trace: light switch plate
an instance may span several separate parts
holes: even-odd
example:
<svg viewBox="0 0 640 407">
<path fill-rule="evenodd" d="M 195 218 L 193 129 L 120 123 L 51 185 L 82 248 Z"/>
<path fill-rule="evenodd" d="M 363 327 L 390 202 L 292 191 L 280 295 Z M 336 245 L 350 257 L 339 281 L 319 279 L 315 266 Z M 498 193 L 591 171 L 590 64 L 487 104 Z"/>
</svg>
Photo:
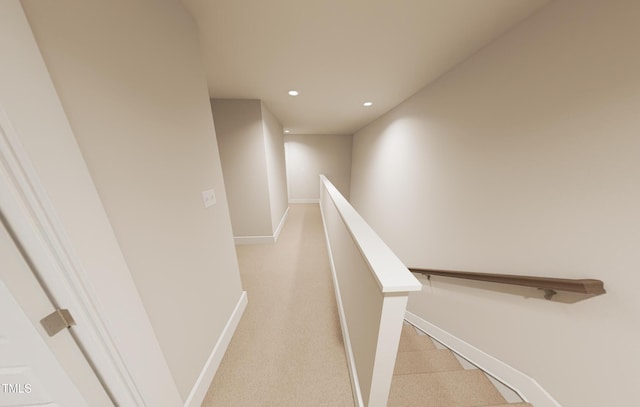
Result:
<svg viewBox="0 0 640 407">
<path fill-rule="evenodd" d="M 202 192 L 202 195 L 205 208 L 207 208 L 216 204 L 216 198 L 214 189 L 210 189 Z"/>
</svg>

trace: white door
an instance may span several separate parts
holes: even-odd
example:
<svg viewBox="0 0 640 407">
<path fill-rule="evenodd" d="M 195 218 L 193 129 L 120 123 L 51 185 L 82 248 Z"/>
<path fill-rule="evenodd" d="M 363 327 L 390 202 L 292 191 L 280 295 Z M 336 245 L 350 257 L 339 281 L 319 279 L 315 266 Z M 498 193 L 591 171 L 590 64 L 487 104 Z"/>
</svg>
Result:
<svg viewBox="0 0 640 407">
<path fill-rule="evenodd" d="M 8 232 L 0 216 L 0 407 L 28 407 L 32 406 L 49 407 L 113 407 L 113 404 L 74 340 L 69 330 L 65 329 L 53 337 L 49 337 L 39 321 L 55 309 L 26 260 L 16 244 Z"/>
</svg>

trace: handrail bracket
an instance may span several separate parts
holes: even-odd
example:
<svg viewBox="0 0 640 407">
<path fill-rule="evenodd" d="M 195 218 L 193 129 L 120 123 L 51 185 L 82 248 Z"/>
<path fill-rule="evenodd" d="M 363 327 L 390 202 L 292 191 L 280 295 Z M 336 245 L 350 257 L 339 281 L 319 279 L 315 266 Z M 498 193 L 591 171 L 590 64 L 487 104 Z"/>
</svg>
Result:
<svg viewBox="0 0 640 407">
<path fill-rule="evenodd" d="M 556 294 L 557 296 L 557 291 L 547 288 L 541 288 L 539 289 L 544 291 L 544 298 L 547 300 L 552 300 L 552 299 Z"/>
</svg>

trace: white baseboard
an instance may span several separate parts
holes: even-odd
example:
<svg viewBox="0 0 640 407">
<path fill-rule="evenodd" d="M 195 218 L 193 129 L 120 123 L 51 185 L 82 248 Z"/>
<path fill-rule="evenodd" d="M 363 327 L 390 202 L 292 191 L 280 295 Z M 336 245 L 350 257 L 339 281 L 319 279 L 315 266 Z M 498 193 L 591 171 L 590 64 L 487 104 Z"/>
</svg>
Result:
<svg viewBox="0 0 640 407">
<path fill-rule="evenodd" d="M 248 303 L 247 291 L 243 291 L 237 304 L 226 324 L 203 369 L 197 379 L 184 405 L 186 407 L 200 407 L 217 371 L 219 366 Z"/>
<path fill-rule="evenodd" d="M 234 243 L 237 245 L 266 244 L 275 243 L 278 239 L 286 221 L 288 217 L 289 208 L 287 208 L 278 226 L 275 231 L 273 236 L 234 236 Z"/>
<path fill-rule="evenodd" d="M 286 221 L 288 217 L 289 210 L 288 206 L 279 224 L 274 233 L 274 242 L 277 242 L 278 239 Z"/>
<path fill-rule="evenodd" d="M 480 350 L 461 339 L 445 331 L 433 324 L 406 310 L 406 320 L 425 332 L 487 373 L 516 391 L 521 398 L 537 407 L 561 407 L 561 405 L 532 378 L 490 355 Z"/>
<path fill-rule="evenodd" d="M 296 199 L 290 198 L 289 201 L 290 204 L 318 204 L 319 202 L 319 198 L 308 198 Z"/>
<path fill-rule="evenodd" d="M 320 208 L 324 231 L 334 286 L 335 296 L 336 298 L 344 344 L 347 357 L 348 368 L 349 368 L 353 394 L 356 407 L 364 407 L 361 389 L 359 383 L 358 376 L 356 368 L 354 355 L 346 322 L 345 314 L 340 292 L 331 249 L 326 226 L 324 214 L 320 204 Z"/>
<path fill-rule="evenodd" d="M 275 243 L 275 236 L 238 236 L 233 238 L 236 245 L 264 244 Z"/>
</svg>

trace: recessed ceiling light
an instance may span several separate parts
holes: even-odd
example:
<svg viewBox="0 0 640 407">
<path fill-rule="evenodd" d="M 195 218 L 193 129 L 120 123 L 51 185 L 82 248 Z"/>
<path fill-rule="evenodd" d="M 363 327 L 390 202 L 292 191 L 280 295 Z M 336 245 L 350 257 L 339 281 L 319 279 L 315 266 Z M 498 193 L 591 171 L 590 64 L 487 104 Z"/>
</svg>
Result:
<svg viewBox="0 0 640 407">
<path fill-rule="evenodd" d="M 364 102 L 363 105 L 365 107 L 369 107 L 373 105 L 373 103 L 371 102 Z"/>
<path fill-rule="evenodd" d="M 286 129 L 285 128 L 284 133 L 290 133 L 290 130 Z"/>
<path fill-rule="evenodd" d="M 291 90 L 287 93 L 291 96 L 298 96 L 299 94 L 299 92 L 295 90 Z"/>
</svg>

